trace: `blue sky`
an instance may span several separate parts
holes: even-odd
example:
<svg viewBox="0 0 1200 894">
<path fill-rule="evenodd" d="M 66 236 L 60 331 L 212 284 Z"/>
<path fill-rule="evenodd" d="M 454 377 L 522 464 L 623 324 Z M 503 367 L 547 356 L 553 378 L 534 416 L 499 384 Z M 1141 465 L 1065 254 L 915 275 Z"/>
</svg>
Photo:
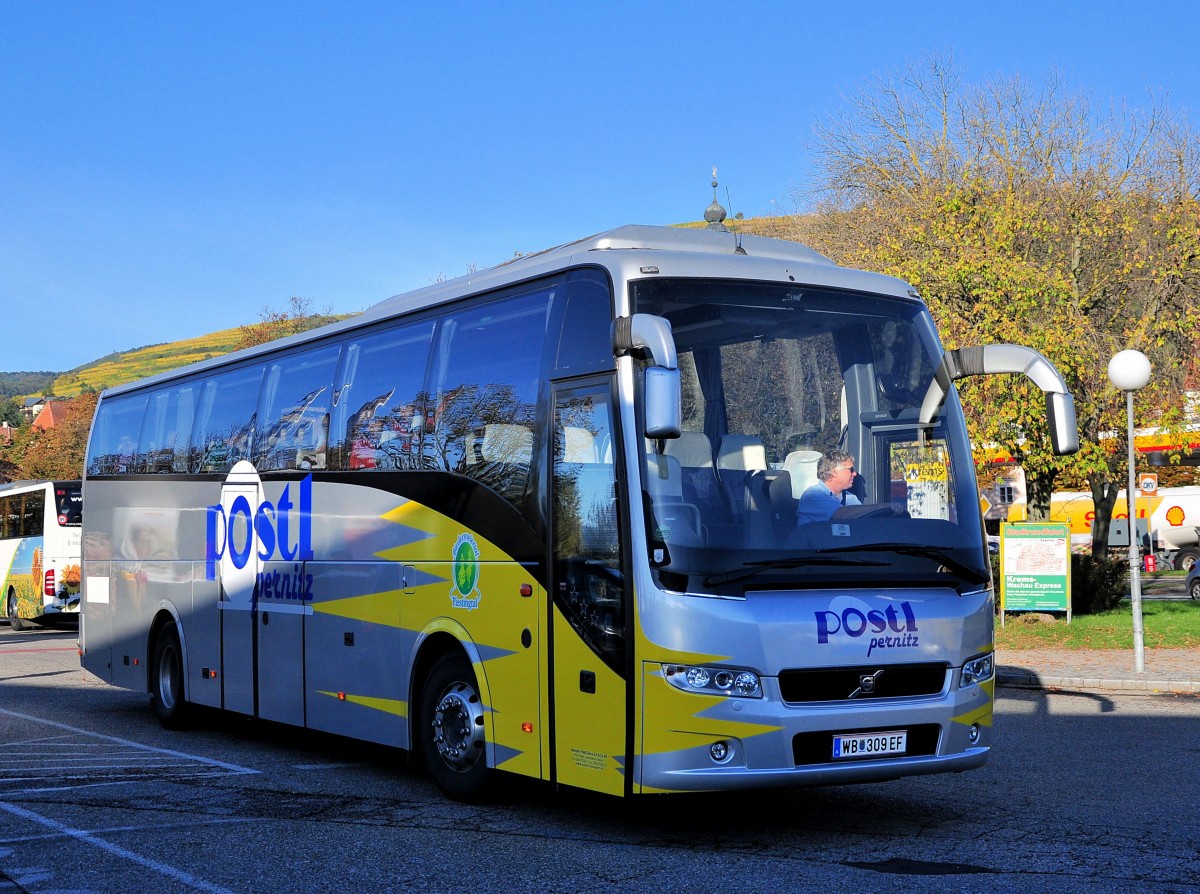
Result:
<svg viewBox="0 0 1200 894">
<path fill-rule="evenodd" d="M 711 167 L 719 167 L 720 201 L 748 217 L 795 210 L 791 193 L 805 182 L 812 128 L 871 78 L 937 53 L 952 53 L 970 83 L 1016 74 L 1039 81 L 1054 70 L 1098 100 L 1144 106 L 1155 90 L 1200 126 L 1200 2 L 823 3 L 673 3 L 87 2 L 0 3 L 0 352 L 0 370 L 68 369 L 108 353 L 257 321 L 264 306 L 282 310 L 293 295 L 338 312 L 354 312 L 397 293 L 626 223 L 667 224 L 699 219 L 712 198 Z"/>
</svg>

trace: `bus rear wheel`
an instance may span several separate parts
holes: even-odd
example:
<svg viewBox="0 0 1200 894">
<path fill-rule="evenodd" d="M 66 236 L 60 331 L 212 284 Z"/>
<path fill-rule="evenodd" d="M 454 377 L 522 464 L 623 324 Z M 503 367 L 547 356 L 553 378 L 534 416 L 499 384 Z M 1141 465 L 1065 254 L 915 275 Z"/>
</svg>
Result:
<svg viewBox="0 0 1200 894">
<path fill-rule="evenodd" d="M 417 732 L 418 746 L 429 775 L 441 791 L 452 799 L 471 802 L 479 799 L 489 790 L 491 773 L 487 767 L 484 711 L 472 666 L 463 654 L 454 652 L 444 655 L 435 662 L 423 686 Z"/>
<path fill-rule="evenodd" d="M 162 726 L 168 729 L 180 729 L 184 727 L 187 716 L 187 704 L 184 699 L 182 650 L 178 633 L 174 624 L 168 623 L 160 628 L 154 640 L 153 658 L 150 670 L 150 685 L 152 706 Z"/>
<path fill-rule="evenodd" d="M 7 595 L 6 602 L 6 615 L 8 619 L 12 630 L 17 631 L 25 630 L 28 626 L 18 613 L 18 602 L 16 594 L 14 590 L 10 589 Z"/>
</svg>

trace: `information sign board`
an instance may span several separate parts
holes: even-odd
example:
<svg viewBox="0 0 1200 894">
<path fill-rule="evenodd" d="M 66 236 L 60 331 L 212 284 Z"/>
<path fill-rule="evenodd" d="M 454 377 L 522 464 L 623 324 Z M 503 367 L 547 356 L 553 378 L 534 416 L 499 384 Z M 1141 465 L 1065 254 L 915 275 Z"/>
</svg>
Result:
<svg viewBox="0 0 1200 894">
<path fill-rule="evenodd" d="M 1070 621 L 1070 537 L 1067 523 L 1002 523 L 1000 540 L 1001 578 L 1001 611 L 1023 611 L 1066 612 Z"/>
</svg>

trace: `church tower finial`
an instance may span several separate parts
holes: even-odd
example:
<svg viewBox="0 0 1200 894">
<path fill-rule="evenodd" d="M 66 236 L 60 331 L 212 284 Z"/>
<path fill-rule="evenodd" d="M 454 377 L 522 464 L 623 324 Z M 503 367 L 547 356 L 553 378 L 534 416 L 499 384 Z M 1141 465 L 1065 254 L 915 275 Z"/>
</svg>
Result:
<svg viewBox="0 0 1200 894">
<path fill-rule="evenodd" d="M 707 229 L 730 232 L 723 223 L 727 215 L 726 209 L 717 202 L 717 168 L 714 164 L 712 171 L 713 176 L 712 185 L 714 193 L 712 202 L 705 211 L 704 218 L 707 222 Z"/>
</svg>

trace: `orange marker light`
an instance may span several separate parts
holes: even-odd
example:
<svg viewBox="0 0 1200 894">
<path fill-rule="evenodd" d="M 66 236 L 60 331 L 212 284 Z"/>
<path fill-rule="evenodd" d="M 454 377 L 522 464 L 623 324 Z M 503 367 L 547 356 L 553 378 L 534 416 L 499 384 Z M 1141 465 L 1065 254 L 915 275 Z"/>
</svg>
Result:
<svg viewBox="0 0 1200 894">
<path fill-rule="evenodd" d="M 533 733 L 533 724 L 529 722 L 523 722 L 521 726 L 523 732 L 528 733 Z"/>
<path fill-rule="evenodd" d="M 345 701 L 346 699 L 346 694 L 343 692 L 338 692 L 337 696 L 339 700 Z"/>
</svg>

